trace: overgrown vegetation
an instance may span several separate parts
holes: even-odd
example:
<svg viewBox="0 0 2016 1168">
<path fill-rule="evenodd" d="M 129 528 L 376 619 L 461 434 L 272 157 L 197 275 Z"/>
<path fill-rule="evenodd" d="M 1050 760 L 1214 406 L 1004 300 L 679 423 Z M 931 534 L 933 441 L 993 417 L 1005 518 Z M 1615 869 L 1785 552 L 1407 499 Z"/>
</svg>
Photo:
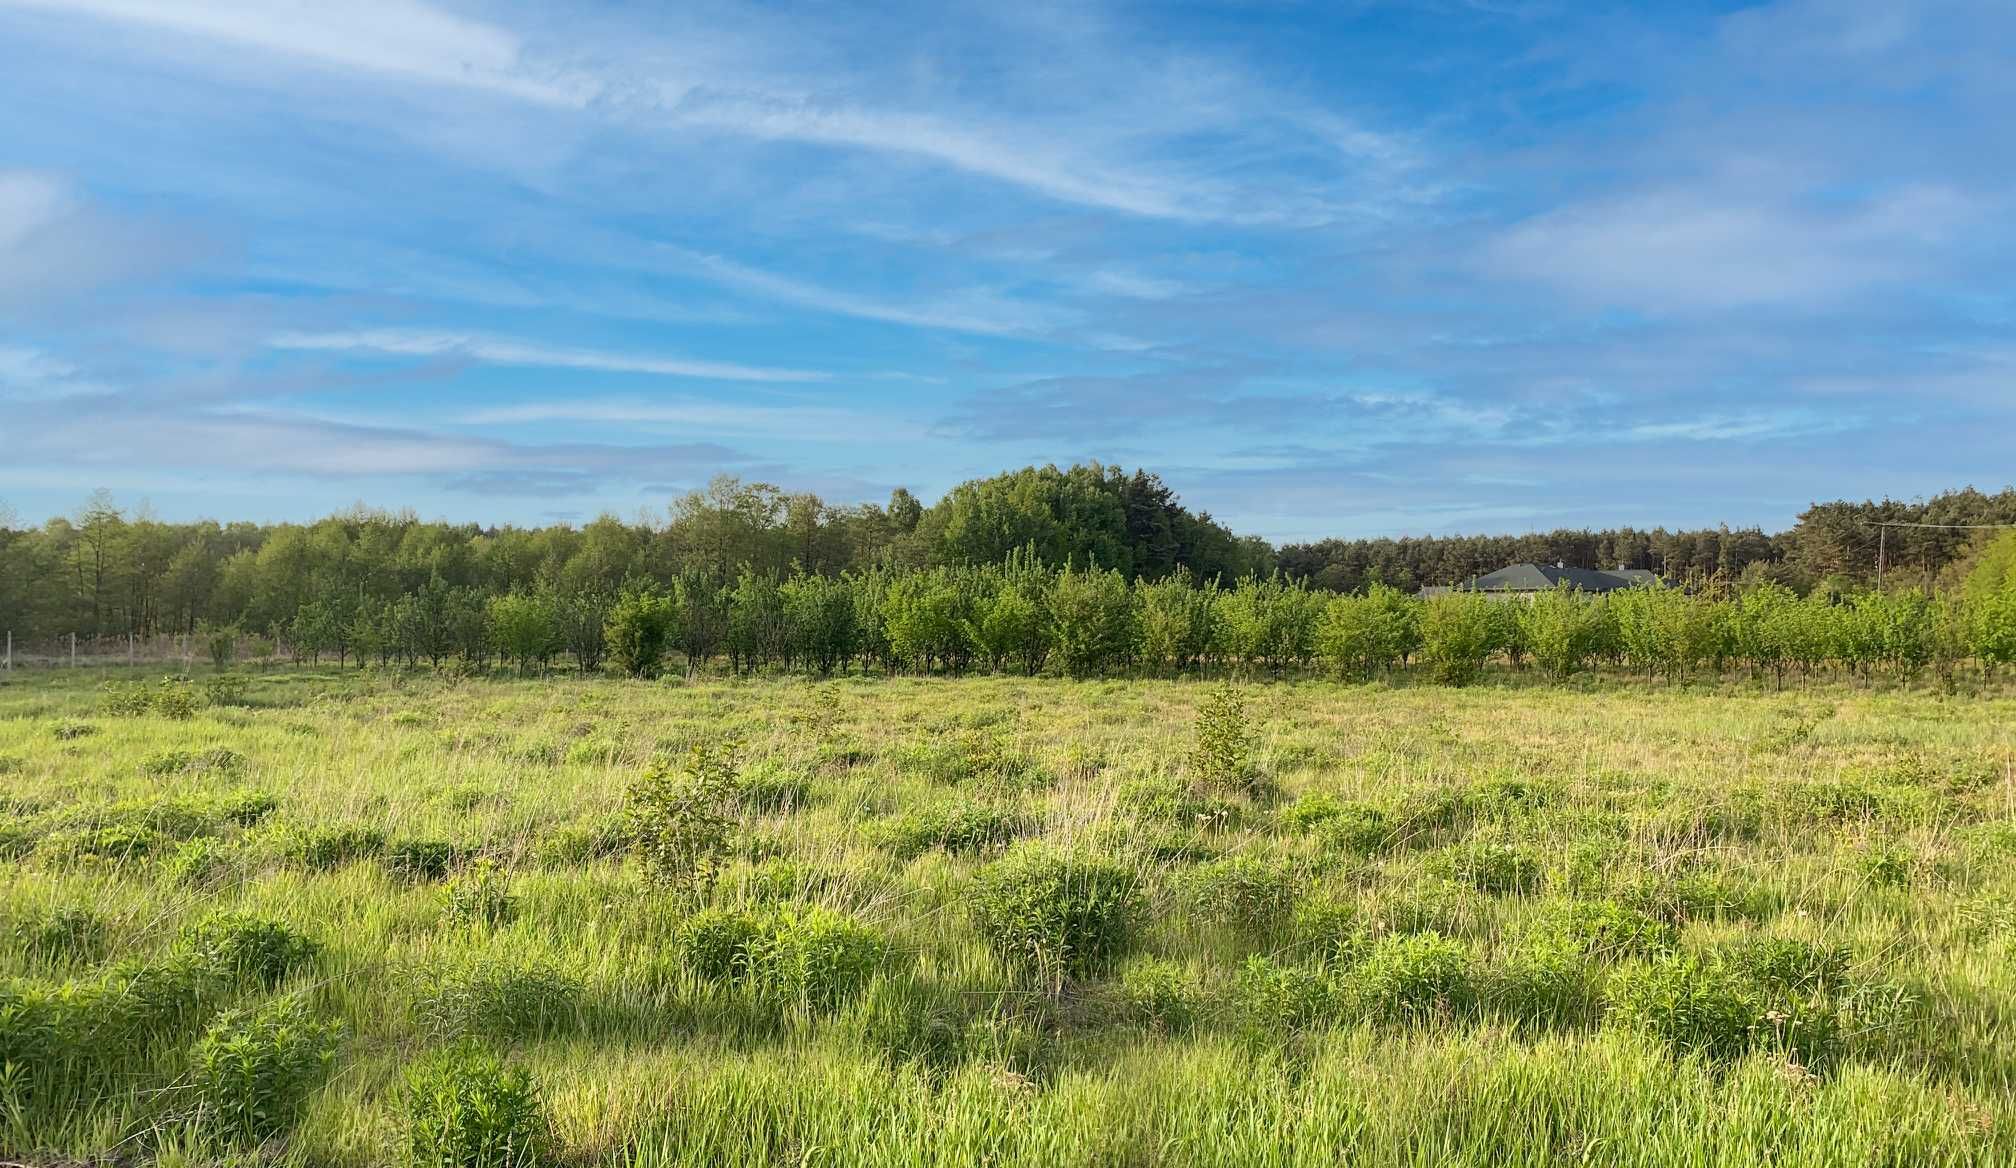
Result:
<svg viewBox="0 0 2016 1168">
<path fill-rule="evenodd" d="M 1461 687 L 1362 682 L 1402 668 L 1392 649 L 1356 650 L 1346 678 L 1231 682 L 972 679 L 486 679 L 341 670 L 253 673 L 229 706 L 199 699 L 187 718 L 112 711 L 87 671 L 35 672 L 0 691 L 0 1152 L 23 1163 L 447 1165 L 1113 1164 L 1141 1152 L 1234 1165 L 1552 1165 L 1567 1162 L 2001 1165 L 2016 1159 L 2016 1108 L 2009 1091 L 2016 702 L 1989 685 L 1970 695 L 1858 676 L 1781 692 L 1764 676 L 1666 686 L 1606 670 L 1563 688 L 1481 671 Z M 1523 652 L 1547 676 L 1584 630 L 1565 596 L 1526 609 Z M 1323 636 L 1385 636 L 1416 600 L 1378 595 Z M 1651 601 L 1632 620 L 1691 645 L 1696 625 Z M 1263 631 L 1285 587 L 1238 616 Z"/>
</svg>

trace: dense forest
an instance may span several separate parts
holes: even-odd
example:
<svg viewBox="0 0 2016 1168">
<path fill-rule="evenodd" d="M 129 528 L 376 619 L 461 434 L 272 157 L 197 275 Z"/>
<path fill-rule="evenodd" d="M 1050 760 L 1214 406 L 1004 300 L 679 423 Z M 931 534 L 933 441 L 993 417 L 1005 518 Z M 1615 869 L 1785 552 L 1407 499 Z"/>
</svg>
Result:
<svg viewBox="0 0 2016 1168">
<path fill-rule="evenodd" d="M 907 577 L 962 572 L 1001 579 L 1095 567 L 1135 592 L 1172 579 L 1191 586 L 1274 580 L 1317 592 L 1359 593 L 1375 583 L 1410 591 L 1421 585 L 1454 583 L 1515 561 L 1651 568 L 1672 582 L 1709 581 L 1745 591 L 1769 582 L 1797 594 L 1845 594 L 1868 586 L 1877 564 L 1878 523 L 2016 524 L 2016 489 L 1990 495 L 1968 488 L 1921 502 L 1816 503 L 1786 532 L 1770 535 L 1754 529 L 1561 531 L 1533 535 L 1325 541 L 1276 549 L 1185 507 L 1155 474 L 1094 465 L 1026 469 L 963 483 L 931 507 L 899 488 L 885 505 L 829 506 L 815 496 L 725 477 L 680 499 L 660 515 L 533 528 L 448 524 L 360 508 L 307 524 L 171 523 L 123 511 L 101 491 L 72 516 L 27 529 L 0 516 L 0 621 L 23 646 L 65 637 L 185 635 L 222 627 L 349 659 L 352 644 L 397 644 L 403 657 L 493 652 L 477 618 L 497 598 L 537 595 L 581 609 L 574 620 L 597 625 L 618 597 L 641 590 L 711 596 L 844 579 L 855 592 L 906 588 Z M 1894 527 L 1883 537 L 1890 586 L 1932 589 L 1958 581 L 1992 531 Z M 414 620 L 438 629 L 415 640 Z M 378 634 L 403 620 L 408 632 Z"/>
</svg>

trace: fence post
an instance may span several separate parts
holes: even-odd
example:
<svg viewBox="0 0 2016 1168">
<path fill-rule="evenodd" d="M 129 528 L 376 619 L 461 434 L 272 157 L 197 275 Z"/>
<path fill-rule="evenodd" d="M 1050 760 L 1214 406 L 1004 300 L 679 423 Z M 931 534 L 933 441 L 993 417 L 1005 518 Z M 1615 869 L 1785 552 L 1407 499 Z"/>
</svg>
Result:
<svg viewBox="0 0 2016 1168">
<path fill-rule="evenodd" d="M 70 636 L 70 664 L 73 669 L 77 667 L 77 638 L 74 632 Z"/>
<path fill-rule="evenodd" d="M 5 668 L 7 672 L 11 673 L 13 667 L 12 662 L 12 636 L 11 629 L 6 634 Z"/>
</svg>

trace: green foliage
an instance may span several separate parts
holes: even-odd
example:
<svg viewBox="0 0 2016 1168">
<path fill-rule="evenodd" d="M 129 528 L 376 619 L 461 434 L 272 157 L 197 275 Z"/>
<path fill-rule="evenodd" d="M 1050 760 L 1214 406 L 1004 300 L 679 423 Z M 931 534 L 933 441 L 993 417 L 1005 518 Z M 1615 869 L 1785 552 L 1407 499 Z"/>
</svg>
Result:
<svg viewBox="0 0 2016 1168">
<path fill-rule="evenodd" d="M 1542 882 L 1542 865 L 1526 848 L 1490 838 L 1474 838 L 1446 848 L 1430 858 L 1428 868 L 1431 872 L 1490 893 L 1533 893 Z"/>
<path fill-rule="evenodd" d="M 1133 779 L 1122 785 L 1116 793 L 1116 806 L 1132 817 L 1153 823 L 1199 830 L 1211 830 L 1228 826 L 1238 817 L 1237 805 L 1223 798 L 1198 791 L 1190 782 L 1182 778 L 1170 776 Z"/>
<path fill-rule="evenodd" d="M 1201 865 L 1185 877 L 1185 898 L 1199 919 L 1264 935 L 1286 915 L 1295 898 L 1297 876 L 1276 863 L 1251 857 L 1232 857 Z"/>
<path fill-rule="evenodd" d="M 1192 971 L 1172 961 L 1148 958 L 1129 961 L 1120 971 L 1119 983 L 1121 997 L 1129 1014 L 1151 1030 L 1164 1033 L 1179 1033 L 1187 1030 L 1201 1018 L 1207 1004 L 1204 986 Z"/>
<path fill-rule="evenodd" d="M 1372 945 L 1362 961 L 1344 972 L 1341 990 L 1351 1009 L 1369 1018 L 1393 1021 L 1418 1021 L 1433 1017 L 1459 1016 L 1474 1007 L 1479 993 L 1471 954 L 1461 942 L 1432 931 L 1384 937 Z"/>
<path fill-rule="evenodd" d="M 398 879 L 417 882 L 441 880 L 457 868 L 466 858 L 464 850 L 449 841 L 426 839 L 395 840 L 387 846 L 380 857 L 387 873 Z"/>
<path fill-rule="evenodd" d="M 109 716 L 137 716 L 152 715 L 172 720 L 187 720 L 193 717 L 201 703 L 194 685 L 185 679 L 166 677 L 151 685 L 143 682 L 106 682 L 100 688 L 100 711 Z"/>
<path fill-rule="evenodd" d="M 53 966 L 90 964 L 102 959 L 106 952 L 109 930 L 104 918 L 90 909 L 74 905 L 60 905 L 42 911 L 15 917 L 9 921 L 6 931 L 15 949 L 31 962 Z"/>
<path fill-rule="evenodd" d="M 196 1122 L 206 1134 L 227 1144 L 252 1145 L 289 1131 L 299 1119 L 309 1095 L 324 1081 L 333 1064 L 343 1029 L 337 1024 L 316 1020 L 301 997 L 286 997 L 260 1007 L 229 1010 L 219 1015 L 194 1045 L 190 1054 L 190 1093 Z"/>
<path fill-rule="evenodd" d="M 1747 1049 L 1762 1013 L 1761 1005 L 1742 979 L 1722 965 L 1690 955 L 1674 955 L 1646 964 L 1625 967 L 1613 975 L 1607 992 L 1610 1015 L 1617 1023 L 1644 1031 L 1682 1053 L 1700 1053 L 1711 1058 L 1732 1058 Z"/>
<path fill-rule="evenodd" d="M 269 989 L 278 985 L 290 975 L 310 964 L 321 950 L 320 943 L 279 922 L 243 912 L 225 912 L 210 916 L 185 928 L 180 937 L 181 951 L 209 969 Z"/>
<path fill-rule="evenodd" d="M 444 919 L 451 924 L 482 928 L 496 928 L 510 923 L 517 915 L 517 898 L 510 892 L 510 875 L 492 859 L 484 857 L 463 868 L 442 886 L 441 893 Z"/>
<path fill-rule="evenodd" d="M 675 632 L 674 627 L 678 614 L 673 597 L 647 589 L 634 589 L 624 593 L 609 610 L 604 636 L 610 659 L 627 675 L 634 678 L 651 678 L 657 676 Z"/>
<path fill-rule="evenodd" d="M 579 981 L 545 965 L 503 965 L 486 960 L 467 960 L 430 973 L 415 1000 L 414 1015 L 416 1026 L 428 1037 L 443 1041 L 470 1038 L 524 1039 L 562 1034 L 576 1023 L 583 991 Z"/>
<path fill-rule="evenodd" d="M 860 922 L 828 909 L 792 908 L 760 916 L 721 909 L 704 910 L 688 918 L 680 927 L 678 944 L 687 966 L 701 980 L 745 987 L 760 1001 L 816 1014 L 829 1014 L 860 994 L 890 958 L 890 944 L 879 932 Z"/>
<path fill-rule="evenodd" d="M 1024 844 L 981 870 L 975 877 L 967 900 L 980 933 L 1003 959 L 1056 987 L 1065 979 L 1095 970 L 1126 950 L 1140 910 L 1140 896 L 1133 874 L 1102 858 Z"/>
<path fill-rule="evenodd" d="M 631 849 L 651 882 L 688 898 L 698 897 L 713 878 L 727 852 L 737 820 L 734 809 L 739 783 L 733 748 L 697 744 L 690 748 L 683 772 L 656 765 L 630 787 L 627 797 L 628 835 Z"/>
<path fill-rule="evenodd" d="M 553 1139 L 540 1093 L 527 1070 L 506 1065 L 499 1057 L 472 1045 L 459 1045 L 437 1052 L 406 1072 L 408 1164 L 413 1168 L 534 1168 L 549 1163 Z"/>
<path fill-rule="evenodd" d="M 1328 601 L 1316 632 L 1316 649 L 1340 676 L 1361 680 L 1397 666 L 1421 647 L 1420 606 L 1394 588 L 1374 583 L 1363 596 L 1345 595 Z"/>
<path fill-rule="evenodd" d="M 1454 592 L 1429 597 L 1421 612 L 1422 657 L 1437 681 L 1451 685 L 1464 685 L 1474 680 L 1486 662 L 1499 646 L 1500 629 L 1494 606 L 1498 602 L 1472 592 Z"/>
<path fill-rule="evenodd" d="M 1190 759 L 1190 770 L 1204 784 L 1228 791 L 1248 791 L 1259 781 L 1252 761 L 1256 736 L 1248 722 L 1243 694 L 1228 682 L 1213 688 L 1200 708 L 1195 725 L 1195 740 Z"/>
<path fill-rule="evenodd" d="M 899 858 L 910 859 L 936 847 L 959 855 L 1000 849 L 1034 830 L 1035 824 L 1027 814 L 1011 807 L 975 800 L 965 800 L 909 810 L 874 825 L 870 835 L 878 844 Z"/>
<path fill-rule="evenodd" d="M 289 841 L 289 853 L 310 870 L 321 871 L 332 870 L 346 864 L 375 857 L 383 850 L 386 841 L 383 830 L 370 825 L 348 824 L 335 826 L 295 829 Z"/>
</svg>

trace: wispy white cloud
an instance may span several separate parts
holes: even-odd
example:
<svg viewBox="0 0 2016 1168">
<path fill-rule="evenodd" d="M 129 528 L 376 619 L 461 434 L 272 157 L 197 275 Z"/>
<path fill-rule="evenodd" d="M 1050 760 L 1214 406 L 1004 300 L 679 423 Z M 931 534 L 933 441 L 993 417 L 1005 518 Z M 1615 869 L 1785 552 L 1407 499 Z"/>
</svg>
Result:
<svg viewBox="0 0 2016 1168">
<path fill-rule="evenodd" d="M 33 171 L 0 169 L 0 255 L 24 240 L 32 233 L 53 222 L 65 212 L 70 200 L 64 185 L 51 176 Z"/>
<path fill-rule="evenodd" d="M 583 106 L 595 96 L 600 86 L 583 75 L 541 71 L 525 58 L 519 37 L 498 25 L 460 17 L 418 0 L 344 0 L 340 4 L 307 0 L 0 0 L 0 5 L 50 10 L 130 24 L 290 57 L 328 67 L 362 71 L 428 83 L 492 91 L 509 97 L 561 106 Z"/>
<path fill-rule="evenodd" d="M 458 358 L 487 364 L 627 373 L 732 381 L 804 382 L 827 380 L 830 374 L 820 371 L 765 367 L 655 355 L 626 354 L 567 347 L 557 347 L 467 333 L 398 329 L 369 329 L 339 332 L 285 332 L 268 339 L 269 347 L 283 350 L 376 353 L 395 356 Z"/>
<path fill-rule="evenodd" d="M 1060 313 L 1047 307 L 1016 301 L 983 289 L 965 289 L 936 299 L 929 305 L 905 304 L 838 290 L 750 266 L 720 256 L 700 254 L 669 247 L 665 250 L 679 257 L 716 282 L 771 299 L 828 313 L 909 326 L 997 336 L 1030 335 L 1049 332 L 1063 322 Z"/>
<path fill-rule="evenodd" d="M 807 404 L 757 406 L 692 399 L 561 398 L 523 402 L 474 410 L 460 416 L 458 422 L 474 426 L 555 423 L 613 424 L 695 430 L 713 434 L 738 434 L 825 440 L 872 437 L 884 441 L 924 436 L 925 429 L 884 415 Z"/>
</svg>

